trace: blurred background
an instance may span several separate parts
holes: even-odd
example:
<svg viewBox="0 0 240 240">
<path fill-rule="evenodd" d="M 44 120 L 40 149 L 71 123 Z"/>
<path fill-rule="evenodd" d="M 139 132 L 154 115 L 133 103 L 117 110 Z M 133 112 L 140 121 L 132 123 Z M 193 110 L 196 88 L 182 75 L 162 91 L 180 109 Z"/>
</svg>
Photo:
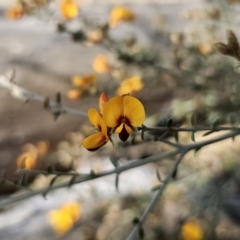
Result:
<svg viewBox="0 0 240 240">
<path fill-rule="evenodd" d="M 236 0 L 135 0 L 131 1 L 109 0 L 0 0 L 0 74 L 8 78 L 14 74 L 12 81 L 21 87 L 40 95 L 55 100 L 57 93 L 61 93 L 61 103 L 73 109 L 86 113 L 90 107 L 97 108 L 100 94 L 104 92 L 110 97 L 129 93 L 137 98 L 143 103 L 147 115 L 146 122 L 147 126 L 161 126 L 161 119 L 172 117 L 174 126 L 190 126 L 190 116 L 194 113 L 198 125 L 211 126 L 215 121 L 227 125 L 233 120 L 238 124 L 239 98 L 239 64 L 236 59 L 219 54 L 213 44 L 220 42 L 227 43 L 226 30 L 231 30 L 239 37 L 239 20 L 240 1 Z M 26 191 L 15 184 L 19 179 L 19 169 L 34 170 L 23 188 L 27 185 L 32 189 L 39 189 L 49 185 L 55 174 L 42 174 L 51 165 L 56 171 L 65 173 L 70 171 L 72 165 L 78 173 L 99 172 L 113 167 L 110 159 L 116 159 L 122 165 L 134 159 L 140 159 L 153 154 L 170 150 L 165 144 L 156 142 L 137 142 L 116 143 L 114 148 L 109 144 L 95 152 L 89 152 L 79 145 L 82 140 L 93 132 L 87 118 L 68 113 L 57 116 L 44 108 L 44 104 L 27 99 L 23 99 L 19 93 L 5 88 L 0 80 L 0 168 L 2 175 L 6 175 L 9 182 L 2 184 L 0 189 L 1 199 L 5 199 L 18 192 Z M 0 240 L 42 239 L 60 239 L 111 240 L 125 239 L 134 225 L 133 217 L 139 217 L 147 206 L 153 194 L 152 188 L 161 184 L 155 174 L 157 168 L 162 179 L 166 176 L 175 158 L 126 171 L 120 175 L 118 191 L 115 186 L 115 176 L 109 176 L 63 189 L 56 190 L 48 194 L 46 199 L 39 195 L 8 206 L 2 209 L 0 215 Z M 240 138 L 236 137 L 234 142 L 230 139 L 206 147 L 195 153 L 188 153 L 179 168 L 176 180 L 169 184 L 163 196 L 144 225 L 145 239 L 213 240 L 240 239 L 240 206 L 239 151 Z M 186 144 L 192 141 L 189 133 L 181 133 L 178 138 L 181 143 Z M 69 176 L 58 177 L 57 182 L 68 181 Z M 202 133 L 196 133 L 196 141 L 203 139 Z M 215 133 L 204 138 L 205 140 L 221 133 Z"/>
</svg>

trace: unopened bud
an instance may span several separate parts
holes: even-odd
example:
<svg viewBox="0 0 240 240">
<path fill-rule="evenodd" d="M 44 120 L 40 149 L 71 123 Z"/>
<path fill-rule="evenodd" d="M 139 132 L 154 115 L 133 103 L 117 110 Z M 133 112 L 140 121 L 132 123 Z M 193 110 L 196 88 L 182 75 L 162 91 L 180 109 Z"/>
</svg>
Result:
<svg viewBox="0 0 240 240">
<path fill-rule="evenodd" d="M 231 30 L 227 30 L 227 41 L 228 41 L 227 45 L 230 51 L 233 51 L 231 52 L 235 53 L 237 52 L 239 48 L 239 44 L 237 39 L 235 35 Z"/>
<path fill-rule="evenodd" d="M 219 43 L 215 43 L 214 45 L 218 52 L 225 55 L 231 55 L 232 54 L 227 45 L 220 42 Z"/>
</svg>

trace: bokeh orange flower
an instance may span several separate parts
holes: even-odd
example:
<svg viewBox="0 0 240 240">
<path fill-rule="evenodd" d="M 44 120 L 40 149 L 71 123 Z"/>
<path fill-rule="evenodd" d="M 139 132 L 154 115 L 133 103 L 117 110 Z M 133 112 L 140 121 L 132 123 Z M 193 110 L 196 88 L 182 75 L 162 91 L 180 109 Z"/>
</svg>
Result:
<svg viewBox="0 0 240 240">
<path fill-rule="evenodd" d="M 119 6 L 115 6 L 111 11 L 109 19 L 109 25 L 110 27 L 114 27 L 117 26 L 120 22 L 125 21 L 133 21 L 135 18 L 135 14 L 128 8 L 125 6 L 121 5 Z"/>
<path fill-rule="evenodd" d="M 143 89 L 144 85 L 141 78 L 138 76 L 134 76 L 129 78 L 128 78 L 122 81 L 119 87 L 116 92 L 117 95 L 130 94 L 136 92 L 137 92 Z"/>
<path fill-rule="evenodd" d="M 75 223 L 80 219 L 81 213 L 81 207 L 79 203 L 77 202 L 71 202 L 63 205 L 60 209 L 51 211 L 48 214 L 48 220 L 55 232 L 58 236 L 62 236 L 68 232 L 70 230 L 71 230 Z"/>
<path fill-rule="evenodd" d="M 80 99 L 82 94 L 80 90 L 76 89 L 71 89 L 73 90 L 69 90 L 67 93 L 67 97 L 70 99 L 75 100 L 79 100 Z"/>
<path fill-rule="evenodd" d="M 81 145 L 85 148 L 90 151 L 94 151 L 98 149 L 107 143 L 110 139 L 109 135 L 108 134 L 107 127 L 104 122 L 103 119 L 102 114 L 97 111 L 96 109 L 90 108 L 88 111 L 88 116 L 89 120 L 92 124 L 97 130 L 98 132 L 91 135 L 86 138 L 82 141 L 80 145 Z"/>
<path fill-rule="evenodd" d="M 7 17 L 10 19 L 15 20 L 21 18 L 24 14 L 24 10 L 22 4 L 20 4 L 18 3 L 7 11 Z"/>
<path fill-rule="evenodd" d="M 22 148 L 22 153 L 18 156 L 16 162 L 18 170 L 19 169 L 25 169 L 29 170 L 34 168 L 36 166 L 37 162 L 38 155 L 38 151 L 37 147 L 32 144 L 28 143 L 26 144 L 24 144 Z"/>
<path fill-rule="evenodd" d="M 61 0 L 60 5 L 60 10 L 61 14 L 63 17 L 64 18 L 68 20 L 72 19 L 77 17 L 79 13 L 79 7 L 75 1 L 73 0 Z"/>
<path fill-rule="evenodd" d="M 204 238 L 204 234 L 202 228 L 201 229 L 200 225 L 193 221 L 187 221 L 182 225 L 181 232 L 182 240 L 203 240 Z"/>
<path fill-rule="evenodd" d="M 112 128 L 112 133 L 117 133 L 122 141 L 126 141 L 128 139 L 129 135 L 135 131 L 135 128 L 139 126 L 144 123 L 145 117 L 145 111 L 143 106 L 141 102 L 136 98 L 131 96 L 125 95 L 121 96 L 118 96 L 111 99 L 106 103 L 103 109 L 103 118 L 104 122 L 108 127 Z"/>
<path fill-rule="evenodd" d="M 112 69 L 112 67 L 108 61 L 107 57 L 104 55 L 99 55 L 97 56 L 96 56 L 93 62 L 93 68 L 96 72 L 101 73 L 107 73 L 111 71 Z"/>
<path fill-rule="evenodd" d="M 72 84 L 77 87 L 89 87 L 90 85 L 94 85 L 96 83 L 97 77 L 95 74 L 89 74 L 85 76 L 75 75 L 73 76 L 71 82 L 72 80 Z"/>
</svg>

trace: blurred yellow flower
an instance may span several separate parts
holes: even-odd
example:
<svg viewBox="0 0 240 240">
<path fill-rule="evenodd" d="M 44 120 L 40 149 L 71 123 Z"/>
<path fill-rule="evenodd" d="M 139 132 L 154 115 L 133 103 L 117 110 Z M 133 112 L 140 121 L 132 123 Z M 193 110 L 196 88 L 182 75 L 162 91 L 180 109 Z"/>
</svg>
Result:
<svg viewBox="0 0 240 240">
<path fill-rule="evenodd" d="M 79 7 L 75 1 L 73 0 L 61 0 L 60 9 L 61 13 L 64 18 L 70 20 L 68 19 L 72 19 L 77 17 L 79 13 Z"/>
<path fill-rule="evenodd" d="M 45 155 L 49 150 L 50 145 L 48 141 L 39 141 L 36 145 L 36 146 L 38 150 L 38 154 L 41 155 Z"/>
<path fill-rule="evenodd" d="M 16 161 L 17 165 L 17 168 L 31 170 L 29 169 L 33 169 L 36 165 L 38 156 L 38 150 L 33 144 L 27 143 L 29 144 L 25 144 L 22 149 L 23 153 L 22 153 L 18 156 Z"/>
<path fill-rule="evenodd" d="M 67 92 L 67 96 L 69 99 L 76 100 L 80 99 L 82 94 L 81 94 L 80 90 L 76 89 L 72 89 L 74 90 L 70 90 Z"/>
<path fill-rule="evenodd" d="M 72 78 L 72 84 L 77 87 L 87 87 L 96 83 L 97 77 L 95 74 L 88 74 L 90 75 L 82 76 L 78 75 L 74 75 Z"/>
<path fill-rule="evenodd" d="M 79 203 L 77 202 L 70 202 L 72 203 L 67 203 L 63 205 L 60 209 L 51 211 L 48 214 L 48 218 L 49 222 L 57 235 L 61 236 L 65 234 L 70 230 L 71 230 L 74 225 L 79 219 L 81 215 L 81 207 Z"/>
<path fill-rule="evenodd" d="M 110 27 L 114 27 L 117 26 L 120 22 L 125 21 L 133 21 L 135 18 L 135 14 L 128 8 L 125 6 L 121 5 L 119 6 L 115 6 L 111 11 L 109 19 L 109 25 Z"/>
<path fill-rule="evenodd" d="M 182 240 L 203 240 L 204 236 L 203 230 L 202 229 L 199 224 L 196 223 L 192 221 L 186 221 L 182 226 L 181 230 Z"/>
<path fill-rule="evenodd" d="M 209 54 L 213 51 L 214 47 L 214 44 L 209 43 L 211 42 L 205 42 L 207 43 L 203 43 L 199 44 L 198 48 L 201 54 L 202 53 L 203 55 L 207 55 Z"/>
<path fill-rule="evenodd" d="M 7 11 L 7 17 L 10 19 L 14 20 L 18 19 L 22 17 L 24 13 L 24 10 L 21 4 L 17 4 L 11 8 Z"/>
<path fill-rule="evenodd" d="M 108 61 L 107 57 L 104 55 L 99 55 L 97 56 L 96 56 L 93 62 L 93 67 L 96 72 L 101 73 L 107 73 L 111 71 L 112 69 L 112 67 Z"/>
<path fill-rule="evenodd" d="M 144 86 L 144 85 L 141 78 L 138 76 L 134 76 L 130 78 L 128 78 L 122 81 L 119 87 L 116 92 L 117 95 L 129 94 L 131 93 L 140 91 Z"/>
<path fill-rule="evenodd" d="M 102 30 L 100 29 L 94 29 L 96 30 L 92 30 L 88 32 L 87 33 L 87 39 L 86 43 L 90 45 L 91 44 L 98 43 L 102 41 L 104 37 L 104 34 Z"/>
</svg>

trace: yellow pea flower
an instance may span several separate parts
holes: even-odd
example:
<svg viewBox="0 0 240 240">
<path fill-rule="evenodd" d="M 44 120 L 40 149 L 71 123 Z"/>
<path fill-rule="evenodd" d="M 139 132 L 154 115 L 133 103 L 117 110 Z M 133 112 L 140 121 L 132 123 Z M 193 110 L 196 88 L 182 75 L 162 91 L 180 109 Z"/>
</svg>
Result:
<svg viewBox="0 0 240 240">
<path fill-rule="evenodd" d="M 100 96 L 99 101 L 99 107 L 101 114 L 103 111 L 103 109 L 105 105 L 109 100 L 106 94 L 104 93 L 103 92 Z"/>
<path fill-rule="evenodd" d="M 126 141 L 131 133 L 134 131 L 135 127 L 139 126 L 144 123 L 145 117 L 145 111 L 143 106 L 141 102 L 136 98 L 131 96 L 125 95 L 121 96 L 118 96 L 111 99 L 106 103 L 103 109 L 103 119 L 105 123 L 108 127 L 113 128 L 112 131 L 113 133 L 117 133 L 122 141 Z"/>
<path fill-rule="evenodd" d="M 96 56 L 96 57 L 93 62 L 93 68 L 96 72 L 101 73 L 107 73 L 111 71 L 112 69 L 112 67 L 108 61 L 105 55 L 100 55 Z"/>
<path fill-rule="evenodd" d="M 17 161 L 17 168 L 22 169 L 30 170 L 34 168 L 36 166 L 37 160 L 37 155 L 34 155 L 36 154 L 29 152 L 25 152 L 27 153 L 23 153 L 18 156 Z"/>
<path fill-rule="evenodd" d="M 184 223 L 181 230 L 182 240 L 203 240 L 204 236 L 204 234 L 202 228 L 196 223 L 192 221 L 188 221 Z"/>
<path fill-rule="evenodd" d="M 133 21 L 135 18 L 135 14 L 128 8 L 125 6 L 121 5 L 119 6 L 115 6 L 111 11 L 109 19 L 109 25 L 110 27 L 114 27 L 117 26 L 120 22 L 125 21 Z"/>
<path fill-rule="evenodd" d="M 108 134 L 107 127 L 104 122 L 103 119 L 102 114 L 97 111 L 96 109 L 90 108 L 88 111 L 88 116 L 89 120 L 92 124 L 98 131 L 98 132 L 91 135 L 86 138 L 82 141 L 80 145 L 81 145 L 90 151 L 94 151 L 98 149 L 108 142 L 110 140 L 111 140 Z"/>
<path fill-rule="evenodd" d="M 72 19 L 77 17 L 79 13 L 79 7 L 74 0 L 61 0 L 60 10 L 62 15 L 65 19 Z"/>
</svg>

